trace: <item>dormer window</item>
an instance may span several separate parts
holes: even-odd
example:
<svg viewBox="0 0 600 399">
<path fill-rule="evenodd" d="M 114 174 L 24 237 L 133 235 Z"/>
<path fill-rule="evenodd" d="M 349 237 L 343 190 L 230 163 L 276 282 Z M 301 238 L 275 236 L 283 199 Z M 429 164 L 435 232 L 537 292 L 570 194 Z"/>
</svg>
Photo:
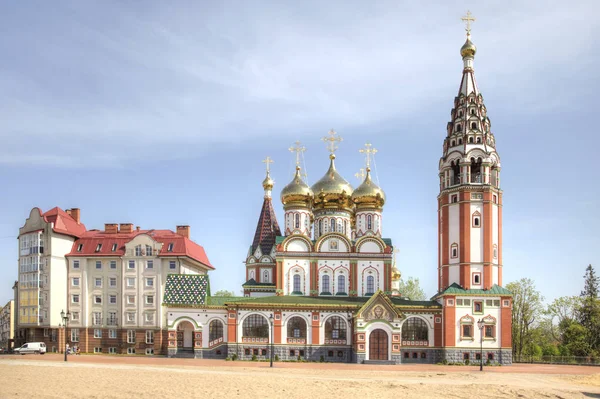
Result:
<svg viewBox="0 0 600 399">
<path fill-rule="evenodd" d="M 77 252 L 81 252 L 83 247 L 83 244 L 79 244 L 77 248 Z"/>
<path fill-rule="evenodd" d="M 102 248 L 102 244 L 100 243 L 98 244 L 97 245 L 95 252 L 100 252 L 101 248 Z"/>
<path fill-rule="evenodd" d="M 167 252 L 173 252 L 173 247 L 174 243 L 169 243 L 167 248 Z"/>
<path fill-rule="evenodd" d="M 112 252 L 114 252 L 117 250 L 117 246 L 118 244 L 117 243 L 113 243 L 112 246 Z"/>
</svg>

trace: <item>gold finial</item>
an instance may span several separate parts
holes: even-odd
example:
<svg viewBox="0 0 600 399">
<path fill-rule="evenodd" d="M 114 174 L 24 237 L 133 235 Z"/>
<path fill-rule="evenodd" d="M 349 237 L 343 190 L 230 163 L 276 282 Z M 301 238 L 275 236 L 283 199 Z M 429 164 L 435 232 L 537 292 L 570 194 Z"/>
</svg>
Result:
<svg viewBox="0 0 600 399">
<path fill-rule="evenodd" d="M 268 175 L 270 171 L 270 164 L 274 162 L 268 155 L 262 162 L 266 164 L 266 169 Z"/>
<path fill-rule="evenodd" d="M 362 182 L 364 179 L 366 175 L 365 174 L 365 170 L 364 168 L 360 168 L 359 172 L 355 174 L 355 176 L 358 180 Z"/>
<path fill-rule="evenodd" d="M 377 152 L 378 150 L 374 148 L 373 149 L 371 143 L 366 143 L 364 149 L 360 149 L 359 152 L 362 153 L 366 154 L 366 166 L 367 170 L 370 170 L 370 166 L 371 156 L 374 156 Z"/>
<path fill-rule="evenodd" d="M 305 152 L 306 148 L 303 146 L 301 146 L 301 142 L 297 140 L 294 144 L 296 145 L 291 147 L 290 146 L 289 151 L 295 153 L 296 155 L 296 167 L 300 167 L 300 159 L 301 153 Z"/>
<path fill-rule="evenodd" d="M 329 136 L 323 137 L 322 139 L 326 144 L 329 151 L 332 156 L 338 147 L 335 143 L 339 143 L 339 142 L 343 141 L 342 137 L 338 136 L 336 132 L 332 129 L 328 132 Z"/>
<path fill-rule="evenodd" d="M 469 10 L 468 10 L 465 16 L 460 18 L 464 23 L 465 21 L 466 27 L 467 36 L 470 36 L 471 30 L 471 23 L 475 21 L 476 20 L 472 15 Z"/>
</svg>

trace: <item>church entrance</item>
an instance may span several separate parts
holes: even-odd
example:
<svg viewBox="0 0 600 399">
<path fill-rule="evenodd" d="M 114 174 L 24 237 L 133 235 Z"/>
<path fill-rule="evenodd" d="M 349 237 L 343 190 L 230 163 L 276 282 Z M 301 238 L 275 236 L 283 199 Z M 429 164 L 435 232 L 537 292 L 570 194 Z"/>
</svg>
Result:
<svg viewBox="0 0 600 399">
<path fill-rule="evenodd" d="M 376 329 L 370 333 L 369 338 L 369 360 L 388 360 L 388 334 L 384 330 L 380 329 Z"/>
<path fill-rule="evenodd" d="M 178 330 L 182 331 L 183 333 L 183 348 L 187 348 L 192 349 L 193 347 L 193 341 L 194 329 L 193 325 L 189 322 L 188 321 L 184 321 L 179 325 Z"/>
</svg>

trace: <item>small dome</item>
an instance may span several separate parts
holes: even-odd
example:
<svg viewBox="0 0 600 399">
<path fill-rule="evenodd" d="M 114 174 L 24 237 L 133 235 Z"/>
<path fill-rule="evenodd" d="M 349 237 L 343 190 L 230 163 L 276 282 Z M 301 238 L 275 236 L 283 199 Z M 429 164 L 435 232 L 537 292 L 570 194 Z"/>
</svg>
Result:
<svg viewBox="0 0 600 399">
<path fill-rule="evenodd" d="M 471 42 L 469 37 L 468 36 L 465 43 L 461 48 L 461 52 L 460 50 L 461 55 L 463 58 L 468 56 L 470 57 L 474 57 L 476 53 L 477 49 L 475 45 Z"/>
<path fill-rule="evenodd" d="M 401 272 L 395 267 L 393 267 L 392 272 L 392 281 L 397 281 L 401 280 Z"/>
<path fill-rule="evenodd" d="M 300 172 L 300 167 L 296 166 L 296 172 L 293 179 L 289 184 L 285 186 L 281 192 L 281 200 L 284 205 L 292 205 L 310 206 L 313 198 L 313 193 L 311 189 L 301 177 Z"/>
<path fill-rule="evenodd" d="M 274 181 L 271 178 L 269 172 L 267 172 L 267 175 L 265 179 L 263 180 L 262 185 L 265 191 L 271 191 L 274 185 Z"/>
<path fill-rule="evenodd" d="M 311 187 L 314 194 L 314 204 L 323 207 L 327 204 L 337 205 L 347 208 L 353 208 L 350 200 L 353 190 L 352 186 L 336 171 L 334 161 L 336 155 L 332 154 L 330 156 L 330 166 L 326 174 Z"/>
<path fill-rule="evenodd" d="M 357 208 L 382 208 L 385 202 L 385 194 L 383 190 L 372 181 L 370 173 L 370 168 L 367 168 L 367 174 L 363 183 L 355 189 L 352 195 L 352 200 L 357 206 Z"/>
</svg>

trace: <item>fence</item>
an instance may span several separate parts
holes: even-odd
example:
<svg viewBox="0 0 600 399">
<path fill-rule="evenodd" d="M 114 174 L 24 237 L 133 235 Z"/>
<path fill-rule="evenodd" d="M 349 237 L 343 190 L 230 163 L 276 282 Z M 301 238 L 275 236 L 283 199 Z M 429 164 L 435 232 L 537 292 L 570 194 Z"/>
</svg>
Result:
<svg viewBox="0 0 600 399">
<path fill-rule="evenodd" d="M 584 365 L 596 365 L 600 366 L 600 357 L 582 356 L 581 357 L 577 356 L 521 356 L 520 358 L 514 357 L 513 359 L 514 363 L 528 363 L 551 364 L 561 364 Z"/>
</svg>

